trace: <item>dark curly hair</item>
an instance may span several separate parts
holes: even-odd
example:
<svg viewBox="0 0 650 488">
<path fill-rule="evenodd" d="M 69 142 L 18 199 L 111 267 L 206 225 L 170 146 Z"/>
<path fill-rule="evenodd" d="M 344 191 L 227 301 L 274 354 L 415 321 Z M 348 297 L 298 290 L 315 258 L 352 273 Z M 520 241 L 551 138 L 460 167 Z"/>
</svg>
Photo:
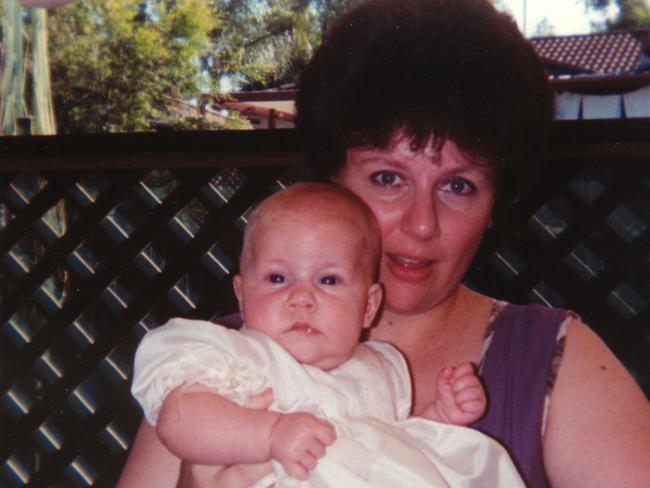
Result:
<svg viewBox="0 0 650 488">
<path fill-rule="evenodd" d="M 433 139 L 438 146 L 449 138 L 466 154 L 486 160 L 496 168 L 500 200 L 511 199 L 522 177 L 530 180 L 531 165 L 543 146 L 553 112 L 552 95 L 544 68 L 530 43 L 525 39 L 509 16 L 499 12 L 486 0 L 369 0 L 362 3 L 340 18 L 327 33 L 301 76 L 297 98 L 297 128 L 306 159 L 316 178 L 327 179 L 336 174 L 344 164 L 347 149 L 365 145 L 385 148 L 397 130 L 401 130 L 410 138 L 413 149 L 421 149 Z"/>
</svg>

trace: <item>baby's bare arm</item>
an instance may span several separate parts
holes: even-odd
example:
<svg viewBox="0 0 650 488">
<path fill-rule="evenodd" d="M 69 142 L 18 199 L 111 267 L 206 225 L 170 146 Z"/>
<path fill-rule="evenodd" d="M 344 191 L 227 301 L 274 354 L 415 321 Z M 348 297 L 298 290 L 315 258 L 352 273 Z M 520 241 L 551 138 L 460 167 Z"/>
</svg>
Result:
<svg viewBox="0 0 650 488">
<path fill-rule="evenodd" d="M 219 395 L 212 392 L 193 387 L 189 389 L 177 388 L 168 394 L 161 409 L 156 429 L 163 444 L 175 455 L 182 459 L 193 463 L 215 465 L 223 465 L 264 462 L 270 460 L 271 433 L 281 414 L 274 412 L 244 408 Z"/>
<path fill-rule="evenodd" d="M 335 432 L 332 426 L 308 413 L 280 413 L 242 407 L 204 388 L 194 386 L 189 389 L 175 389 L 166 397 L 158 419 L 157 432 L 162 441 L 173 454 L 190 463 L 214 465 L 227 465 L 247 463 L 259 463 L 275 459 L 281 463 L 290 475 L 299 479 L 307 479 L 311 470 L 316 466 L 317 459 L 324 456 L 326 447 L 335 441 Z"/>
</svg>

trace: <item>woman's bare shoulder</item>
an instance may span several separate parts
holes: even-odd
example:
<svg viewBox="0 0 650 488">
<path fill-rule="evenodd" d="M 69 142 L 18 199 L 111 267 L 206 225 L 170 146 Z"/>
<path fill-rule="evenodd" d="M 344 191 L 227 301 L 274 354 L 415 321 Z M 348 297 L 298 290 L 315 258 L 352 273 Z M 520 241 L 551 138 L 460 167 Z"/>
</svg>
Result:
<svg viewBox="0 0 650 488">
<path fill-rule="evenodd" d="M 544 437 L 544 459 L 549 479 L 554 487 L 577 486 L 591 487 L 610 486 L 642 486 L 650 477 L 650 404 L 632 377 L 605 344 L 591 329 L 576 318 L 569 324 L 564 353 L 551 399 L 547 430 Z"/>
</svg>

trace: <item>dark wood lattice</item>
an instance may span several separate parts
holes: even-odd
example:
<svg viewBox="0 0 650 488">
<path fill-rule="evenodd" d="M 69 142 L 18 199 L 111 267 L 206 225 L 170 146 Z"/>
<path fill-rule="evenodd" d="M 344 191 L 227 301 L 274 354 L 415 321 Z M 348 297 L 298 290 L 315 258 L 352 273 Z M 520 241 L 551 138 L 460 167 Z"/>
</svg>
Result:
<svg viewBox="0 0 650 488">
<path fill-rule="evenodd" d="M 118 475 L 142 414 L 129 393 L 133 354 L 143 333 L 176 315 L 208 319 L 236 310 L 229 278 L 234 273 L 247 213 L 263 197 L 302 177 L 292 132 L 277 131 L 264 133 L 196 133 L 29 138 L 0 141 L 0 310 L 2 369 L 0 404 L 2 431 L 0 486 L 112 486 Z M 650 144 L 650 120 L 629 124 L 557 124 L 552 154 L 540 182 L 519 202 L 508 229 L 488 236 L 467 279 L 470 285 L 494 296 L 517 302 L 540 302 L 575 310 L 606 340 L 648 393 L 650 381 L 650 245 Z"/>
</svg>

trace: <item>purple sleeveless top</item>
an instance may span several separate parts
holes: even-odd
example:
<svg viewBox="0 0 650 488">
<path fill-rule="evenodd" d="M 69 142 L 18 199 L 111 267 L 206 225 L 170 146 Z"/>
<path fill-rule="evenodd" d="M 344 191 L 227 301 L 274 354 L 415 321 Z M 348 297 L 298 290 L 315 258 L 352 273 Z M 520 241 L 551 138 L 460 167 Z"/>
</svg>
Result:
<svg viewBox="0 0 650 488">
<path fill-rule="evenodd" d="M 497 316 L 493 324 L 493 336 L 483 359 L 480 371 L 488 395 L 488 410 L 486 416 L 470 426 L 497 440 L 507 448 L 529 488 L 545 488 L 550 486 L 544 471 L 542 452 L 542 425 L 545 399 L 551 375 L 551 369 L 556 350 L 559 328 L 567 316 L 567 312 L 538 305 L 521 306 L 509 304 Z"/>
<path fill-rule="evenodd" d="M 496 317 L 492 325 L 493 333 L 490 344 L 484 356 L 480 371 L 488 396 L 488 412 L 482 419 L 470 426 L 497 440 L 507 449 L 529 488 L 550 488 L 543 466 L 541 433 L 545 398 L 549 384 L 552 363 L 556 350 L 559 329 L 568 312 L 537 305 L 522 306 L 509 304 Z M 219 319 L 220 323 L 236 329 L 242 325 L 240 314 L 233 314 Z"/>
</svg>

